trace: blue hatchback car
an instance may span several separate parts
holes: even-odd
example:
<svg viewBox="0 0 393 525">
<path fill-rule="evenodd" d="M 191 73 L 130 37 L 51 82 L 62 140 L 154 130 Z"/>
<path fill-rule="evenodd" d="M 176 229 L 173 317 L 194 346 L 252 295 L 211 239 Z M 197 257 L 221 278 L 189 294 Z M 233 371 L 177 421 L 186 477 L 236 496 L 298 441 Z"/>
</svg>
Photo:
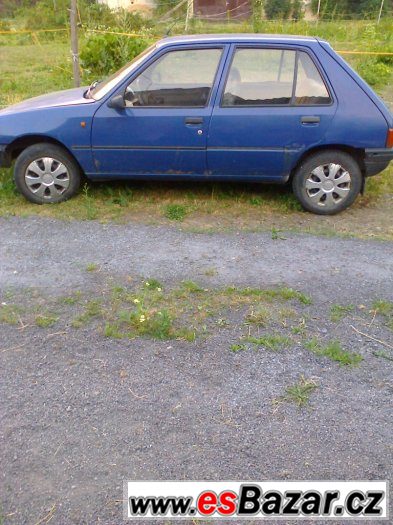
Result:
<svg viewBox="0 0 393 525">
<path fill-rule="evenodd" d="M 83 174 L 93 180 L 132 179 L 175 179 L 230 180 L 276 183 L 291 182 L 295 194 L 305 209 L 318 214 L 334 214 L 348 207 L 363 189 L 365 178 L 381 172 L 393 158 L 393 117 L 385 105 L 362 79 L 333 50 L 327 42 L 314 38 L 290 36 L 231 34 L 169 37 L 158 42 L 109 78 L 92 86 L 64 91 L 31 99 L 0 111 L 0 165 L 9 167 L 15 159 L 15 182 L 22 194 L 32 202 L 40 204 L 64 201 L 77 192 Z"/>
</svg>

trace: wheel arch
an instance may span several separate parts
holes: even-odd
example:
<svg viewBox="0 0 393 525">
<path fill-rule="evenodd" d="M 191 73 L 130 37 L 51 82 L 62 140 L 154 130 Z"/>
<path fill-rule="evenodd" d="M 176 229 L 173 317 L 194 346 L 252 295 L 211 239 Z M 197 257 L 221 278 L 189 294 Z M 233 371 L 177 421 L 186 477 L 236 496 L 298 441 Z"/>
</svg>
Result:
<svg viewBox="0 0 393 525">
<path fill-rule="evenodd" d="M 7 146 L 6 150 L 12 162 L 27 148 L 34 145 L 43 143 L 47 143 L 58 146 L 65 150 L 69 154 L 79 167 L 81 171 L 83 171 L 81 166 L 74 154 L 72 152 L 65 144 L 58 140 L 46 135 L 31 134 L 18 137 Z"/>
<path fill-rule="evenodd" d="M 316 146 L 305 151 L 297 161 L 292 169 L 290 174 L 289 181 L 292 181 L 294 175 L 299 166 L 308 158 L 314 154 L 326 151 L 332 150 L 336 151 L 340 151 L 351 155 L 358 164 L 361 171 L 364 179 L 366 170 L 365 165 L 364 158 L 365 154 L 364 149 L 355 148 L 350 146 L 339 144 L 330 144 L 324 145 Z"/>
</svg>

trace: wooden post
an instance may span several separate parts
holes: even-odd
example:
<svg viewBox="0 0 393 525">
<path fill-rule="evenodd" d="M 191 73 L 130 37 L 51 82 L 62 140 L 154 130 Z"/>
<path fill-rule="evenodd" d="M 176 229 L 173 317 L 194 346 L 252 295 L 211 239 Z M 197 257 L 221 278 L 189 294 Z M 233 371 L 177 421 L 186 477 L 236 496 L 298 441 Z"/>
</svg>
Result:
<svg viewBox="0 0 393 525">
<path fill-rule="evenodd" d="M 78 45 L 77 22 L 77 0 L 71 0 L 70 17 L 71 46 L 71 54 L 72 58 L 73 70 L 74 83 L 75 87 L 80 87 L 80 75 L 79 62 Z"/>
<path fill-rule="evenodd" d="M 321 1 L 322 0 L 318 0 L 317 16 L 319 20 L 320 13 Z"/>
<path fill-rule="evenodd" d="M 187 32 L 189 27 L 189 22 L 192 17 L 193 19 L 194 13 L 194 8 L 193 1 L 195 0 L 188 0 L 187 7 L 186 17 L 185 24 L 185 32 Z"/>
<path fill-rule="evenodd" d="M 381 19 L 382 12 L 384 4 L 384 0 L 382 0 L 381 3 L 380 9 L 379 12 L 378 19 L 377 23 L 379 24 Z"/>
</svg>

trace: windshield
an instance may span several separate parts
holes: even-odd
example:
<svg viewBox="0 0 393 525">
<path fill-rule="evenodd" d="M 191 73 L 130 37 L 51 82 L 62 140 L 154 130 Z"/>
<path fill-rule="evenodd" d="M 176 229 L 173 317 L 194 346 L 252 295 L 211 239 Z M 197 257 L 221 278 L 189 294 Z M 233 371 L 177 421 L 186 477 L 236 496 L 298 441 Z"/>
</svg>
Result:
<svg viewBox="0 0 393 525">
<path fill-rule="evenodd" d="M 94 98 L 95 100 L 99 100 L 103 97 L 125 78 L 129 75 L 130 72 L 140 64 L 142 60 L 156 48 L 156 44 L 153 44 L 136 57 L 130 62 L 124 66 L 119 70 L 107 78 L 107 79 L 100 82 L 91 90 L 89 94 L 90 98 Z"/>
</svg>

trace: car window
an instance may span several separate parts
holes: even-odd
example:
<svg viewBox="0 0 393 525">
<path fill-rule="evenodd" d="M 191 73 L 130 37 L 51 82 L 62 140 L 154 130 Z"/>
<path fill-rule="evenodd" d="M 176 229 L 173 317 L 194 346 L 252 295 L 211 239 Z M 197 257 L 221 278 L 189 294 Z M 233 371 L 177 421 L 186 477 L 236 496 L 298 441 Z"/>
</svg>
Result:
<svg viewBox="0 0 393 525">
<path fill-rule="evenodd" d="M 275 49 L 244 49 L 236 50 L 229 72 L 223 97 L 222 106 L 254 105 L 274 105 L 289 104 L 292 97 L 296 51 Z"/>
<path fill-rule="evenodd" d="M 304 52 L 299 52 L 297 80 L 295 96 L 295 103 L 298 105 L 305 105 L 328 104 L 331 102 L 331 98 L 318 70 L 314 63 L 308 54 Z"/>
<path fill-rule="evenodd" d="M 127 87 L 125 95 L 126 105 L 130 106 L 179 107 L 199 107 L 207 104 L 223 49 L 199 49 L 197 50 L 181 50 L 168 52 L 148 67 L 135 79 Z"/>
</svg>

